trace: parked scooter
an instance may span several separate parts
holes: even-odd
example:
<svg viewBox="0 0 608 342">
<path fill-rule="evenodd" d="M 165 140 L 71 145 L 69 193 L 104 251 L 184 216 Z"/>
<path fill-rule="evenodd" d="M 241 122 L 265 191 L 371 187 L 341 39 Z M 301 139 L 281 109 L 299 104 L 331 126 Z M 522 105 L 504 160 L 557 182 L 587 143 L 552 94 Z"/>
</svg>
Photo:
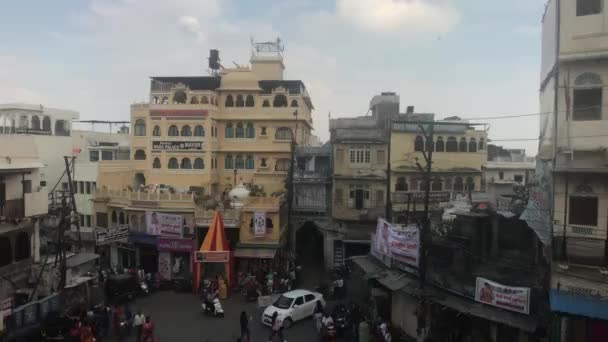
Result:
<svg viewBox="0 0 608 342">
<path fill-rule="evenodd" d="M 150 292 L 148 285 L 145 279 L 141 279 L 139 285 L 140 294 L 141 294 L 144 296 L 148 296 Z"/>
<path fill-rule="evenodd" d="M 216 296 L 215 295 L 213 299 L 210 298 L 202 303 L 202 308 L 205 313 L 210 316 L 217 317 L 224 317 L 224 311 L 220 301 L 218 297 Z"/>
</svg>

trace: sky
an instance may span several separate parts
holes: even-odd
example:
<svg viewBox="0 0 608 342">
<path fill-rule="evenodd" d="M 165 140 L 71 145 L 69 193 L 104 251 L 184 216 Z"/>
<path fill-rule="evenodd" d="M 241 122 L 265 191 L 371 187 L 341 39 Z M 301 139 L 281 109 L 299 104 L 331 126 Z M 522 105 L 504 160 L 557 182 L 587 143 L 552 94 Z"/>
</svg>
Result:
<svg viewBox="0 0 608 342">
<path fill-rule="evenodd" d="M 24 102 L 79 111 L 82 120 L 129 120 L 130 103 L 147 101 L 150 76 L 184 76 L 207 75 L 208 49 L 218 48 L 224 65 L 247 64 L 250 56 L 250 39 L 265 41 L 281 38 L 285 46 L 285 79 L 300 79 L 305 83 L 315 108 L 313 115 L 315 134 L 325 141 L 329 138 L 328 118 L 360 116 L 367 113 L 371 97 L 384 91 L 394 91 L 400 95 L 402 112 L 409 105 L 414 105 L 417 112 L 436 113 L 437 118 L 456 116 L 472 119 L 539 112 L 538 95 L 540 68 L 541 19 L 545 0 L 487 1 L 483 0 L 254 0 L 21 0 L 4 3 L 0 16 L 0 103 Z M 537 141 L 503 141 L 511 139 L 538 138 L 538 116 L 521 118 L 494 120 L 487 119 L 471 121 L 489 124 L 489 136 L 498 144 L 510 148 L 526 148 L 529 155 L 536 155 Z"/>
</svg>

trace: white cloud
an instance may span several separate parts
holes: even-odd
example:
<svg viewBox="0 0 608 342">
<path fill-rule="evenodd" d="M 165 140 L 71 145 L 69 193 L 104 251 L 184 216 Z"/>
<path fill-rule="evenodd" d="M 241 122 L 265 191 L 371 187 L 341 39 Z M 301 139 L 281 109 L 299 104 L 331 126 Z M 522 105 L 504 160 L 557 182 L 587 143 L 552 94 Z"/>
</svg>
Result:
<svg viewBox="0 0 608 342">
<path fill-rule="evenodd" d="M 362 29 L 382 33 L 387 33 L 399 31 L 427 31 L 441 33 L 447 32 L 460 20 L 460 13 L 447 1 L 415 0 L 336 0 L 336 13 L 338 17 Z"/>
<path fill-rule="evenodd" d="M 201 29 L 200 23 L 198 19 L 190 16 L 183 16 L 178 19 L 178 24 L 186 33 L 190 34 L 196 38 L 198 42 L 202 42 L 206 37 L 205 33 Z"/>
</svg>

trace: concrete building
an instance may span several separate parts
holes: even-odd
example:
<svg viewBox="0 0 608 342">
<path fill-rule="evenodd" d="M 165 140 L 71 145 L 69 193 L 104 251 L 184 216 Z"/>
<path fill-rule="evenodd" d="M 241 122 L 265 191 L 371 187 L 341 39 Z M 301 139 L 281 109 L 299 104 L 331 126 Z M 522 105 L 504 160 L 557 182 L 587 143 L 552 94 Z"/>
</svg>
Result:
<svg viewBox="0 0 608 342">
<path fill-rule="evenodd" d="M 487 184 L 500 183 L 518 184 L 525 185 L 534 177 L 535 171 L 535 163 L 525 162 L 491 162 L 487 161 L 482 166 L 483 175 L 482 180 L 482 187 L 484 190 Z"/>
<path fill-rule="evenodd" d="M 280 199 L 285 192 L 285 181 L 289 171 L 292 145 L 307 146 L 310 142 L 313 105 L 302 80 L 284 80 L 283 46 L 278 42 L 268 43 L 253 43 L 250 67 L 223 68 L 211 76 L 171 77 L 152 77 L 148 102 L 131 105 L 130 160 L 100 161 L 96 195 L 94 199 L 95 220 L 94 225 L 102 230 L 128 227 L 130 237 L 112 241 L 109 254 L 102 255 L 102 262 L 126 267 L 140 264 L 149 272 L 161 271 L 166 265 L 167 257 L 159 261 L 159 240 L 167 237 L 150 235 L 147 213 L 158 213 L 180 216 L 183 222 L 179 239 L 188 240 L 179 246 L 191 247 L 174 252 L 194 253 L 192 239 L 196 248 L 200 245 L 216 208 L 221 208 L 230 246 L 238 257 L 273 258 L 277 248 L 287 245 L 286 221 L 281 219 L 285 208 Z M 242 183 L 253 194 L 240 208 L 232 208 L 230 190 Z M 250 232 L 252 209 L 257 217 L 264 215 L 272 221 L 272 226 Z M 256 255 L 246 251 L 239 252 L 238 248 L 263 250 Z"/>
<path fill-rule="evenodd" d="M 550 0 L 547 5 L 543 20 L 540 98 L 540 112 L 551 114 L 541 116 L 541 125 L 538 167 L 544 171 L 540 178 L 549 190 L 554 183 L 553 196 L 549 198 L 551 216 L 547 221 L 551 223 L 537 229 L 542 233 L 547 230 L 552 233 L 553 269 L 550 294 L 551 308 L 556 314 L 561 328 L 556 340 L 566 341 L 603 340 L 608 339 L 608 277 L 606 270 L 608 256 L 606 247 L 608 223 L 608 137 L 608 124 L 607 97 L 603 93 L 608 80 L 608 28 L 605 24 L 608 19 L 608 10 L 601 0 Z"/>
<path fill-rule="evenodd" d="M 26 135 L 0 135 L 0 146 L 11 146 L 0 151 L 0 301 L 2 301 L 2 310 L 0 317 L 5 317 L 9 315 L 12 308 L 23 303 L 23 299 L 29 295 L 27 288 L 32 264 L 40 259 L 40 244 L 39 223 L 41 218 L 48 213 L 48 194 L 47 187 L 41 176 L 43 172 L 44 165 L 39 157 L 39 152 Z"/>
<path fill-rule="evenodd" d="M 414 113 L 412 106 L 410 112 L 393 118 L 391 137 L 391 175 L 390 179 L 394 217 L 397 222 L 405 222 L 405 212 L 422 212 L 424 205 L 425 184 L 423 175 L 418 168 L 417 163 L 424 167 L 425 163 L 422 151 L 426 149 L 429 143 L 425 139 L 418 123 L 407 122 L 435 122 L 434 129 L 434 140 L 431 144 L 433 151 L 432 161 L 431 198 L 431 205 L 437 205 L 442 202 L 448 202 L 457 194 L 463 194 L 469 191 L 480 191 L 482 179 L 482 165 L 487 158 L 486 144 L 487 140 L 487 132 L 483 129 L 477 129 L 468 123 L 457 118 L 452 118 L 440 121 L 436 121 L 433 114 L 424 114 Z"/>
</svg>

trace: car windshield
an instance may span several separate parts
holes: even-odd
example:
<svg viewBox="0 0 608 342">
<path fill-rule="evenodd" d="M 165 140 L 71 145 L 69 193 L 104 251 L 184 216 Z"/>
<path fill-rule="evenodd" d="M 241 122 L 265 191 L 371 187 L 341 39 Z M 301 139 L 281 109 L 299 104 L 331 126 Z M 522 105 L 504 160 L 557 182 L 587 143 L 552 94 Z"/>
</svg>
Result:
<svg viewBox="0 0 608 342">
<path fill-rule="evenodd" d="M 273 303 L 273 307 L 274 306 L 281 309 L 286 309 L 290 308 L 294 300 L 293 298 L 286 297 L 282 295 Z"/>
</svg>

